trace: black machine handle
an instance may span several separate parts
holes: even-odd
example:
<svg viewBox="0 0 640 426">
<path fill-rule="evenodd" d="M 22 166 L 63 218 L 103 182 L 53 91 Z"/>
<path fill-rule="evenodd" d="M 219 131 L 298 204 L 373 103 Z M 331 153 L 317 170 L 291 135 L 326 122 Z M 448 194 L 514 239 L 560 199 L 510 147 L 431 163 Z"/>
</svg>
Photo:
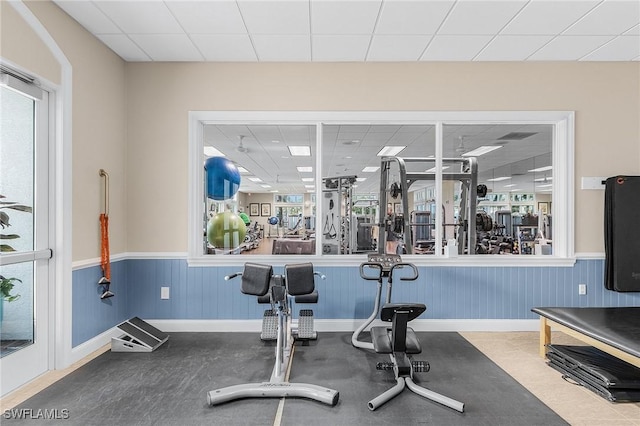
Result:
<svg viewBox="0 0 640 426">
<path fill-rule="evenodd" d="M 319 272 L 315 272 L 314 270 L 314 276 L 318 276 L 321 278 L 319 279 L 325 280 L 326 278 L 327 277 L 323 274 Z"/>
<path fill-rule="evenodd" d="M 368 280 L 372 280 L 381 281 L 383 274 L 383 264 L 376 262 L 365 262 L 360 265 L 360 274 L 361 278 Z M 371 275 L 367 275 L 365 272 L 365 268 L 379 269 L 379 273 L 375 276 Z"/>
<path fill-rule="evenodd" d="M 401 277 L 400 280 L 408 281 L 412 281 L 417 279 L 419 274 L 418 275 L 418 270 L 414 264 L 408 263 L 403 263 L 405 262 L 401 263 L 397 263 L 392 265 L 389 272 L 389 279 L 391 282 L 391 278 L 393 274 L 393 271 L 397 268 L 401 269 L 405 267 L 409 267 L 412 269 L 413 275 L 411 276 Z"/>
</svg>

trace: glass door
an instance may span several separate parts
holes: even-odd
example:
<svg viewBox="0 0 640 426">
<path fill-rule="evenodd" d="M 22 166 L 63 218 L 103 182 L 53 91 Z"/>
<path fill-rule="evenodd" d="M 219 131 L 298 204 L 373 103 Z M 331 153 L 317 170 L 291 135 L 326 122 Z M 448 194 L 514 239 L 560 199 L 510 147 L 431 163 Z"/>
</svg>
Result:
<svg viewBox="0 0 640 426">
<path fill-rule="evenodd" d="M 27 92 L 18 89 L 25 83 L 4 73 L 0 90 L 0 156 L 2 163 L 0 170 L 0 284 L 0 368 L 2 372 L 0 393 L 4 395 L 48 370 L 52 356 L 49 344 L 49 332 L 53 329 L 49 316 L 50 295 L 49 288 L 51 251 L 49 247 L 49 165 L 48 142 L 49 126 L 47 93 L 31 86 Z"/>
</svg>

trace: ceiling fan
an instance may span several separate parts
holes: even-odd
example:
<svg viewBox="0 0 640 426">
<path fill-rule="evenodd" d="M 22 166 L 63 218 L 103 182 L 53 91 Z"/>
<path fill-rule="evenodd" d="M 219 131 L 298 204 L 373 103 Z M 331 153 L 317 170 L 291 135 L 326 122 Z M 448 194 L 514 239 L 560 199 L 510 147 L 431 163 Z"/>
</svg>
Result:
<svg viewBox="0 0 640 426">
<path fill-rule="evenodd" d="M 239 145 L 235 148 L 237 152 L 246 153 L 249 151 L 248 148 L 244 147 L 243 143 L 243 139 L 246 137 L 244 135 L 240 135 L 239 138 Z"/>
</svg>

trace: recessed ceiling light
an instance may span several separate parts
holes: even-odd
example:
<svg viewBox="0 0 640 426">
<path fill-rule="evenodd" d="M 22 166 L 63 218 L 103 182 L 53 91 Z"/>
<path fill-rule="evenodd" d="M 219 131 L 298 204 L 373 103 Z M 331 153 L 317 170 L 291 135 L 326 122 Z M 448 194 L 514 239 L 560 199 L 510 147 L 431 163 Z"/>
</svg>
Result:
<svg viewBox="0 0 640 426">
<path fill-rule="evenodd" d="M 270 142 L 275 143 L 280 143 L 280 140 L 273 140 Z"/>
<path fill-rule="evenodd" d="M 262 182 L 262 179 L 258 177 L 248 177 L 249 180 L 253 182 Z"/>
<path fill-rule="evenodd" d="M 506 188 L 513 187 L 517 185 L 515 184 L 508 184 L 503 186 Z"/>
<path fill-rule="evenodd" d="M 213 156 L 225 157 L 225 154 L 224 154 L 217 149 L 211 146 L 205 146 L 203 150 L 205 155 L 208 157 L 215 157 Z"/>
<path fill-rule="evenodd" d="M 298 166 L 297 169 L 300 172 L 312 172 L 313 170 L 314 169 L 310 166 Z"/>
<path fill-rule="evenodd" d="M 553 187 L 553 184 L 545 184 L 541 185 L 537 185 L 537 188 L 544 188 Z"/>
<path fill-rule="evenodd" d="M 313 182 L 314 180 L 314 178 L 312 177 L 307 177 L 300 179 L 304 182 Z"/>
<path fill-rule="evenodd" d="M 521 190 L 521 189 L 511 189 L 510 192 L 522 191 Z"/>
<path fill-rule="evenodd" d="M 512 179 L 512 177 L 508 176 L 504 176 L 495 178 L 489 179 L 486 180 L 489 182 L 495 182 L 507 180 Z"/>
<path fill-rule="evenodd" d="M 428 173 L 432 173 L 436 171 L 436 167 L 435 166 L 431 168 L 426 170 L 425 172 Z M 443 166 L 441 170 L 445 170 L 449 168 L 449 166 Z"/>
<path fill-rule="evenodd" d="M 553 180 L 553 177 L 545 177 L 541 178 L 537 178 L 533 180 L 536 182 L 542 182 L 550 180 Z"/>
<path fill-rule="evenodd" d="M 245 168 L 241 166 L 239 166 L 237 167 L 239 172 L 242 173 L 249 173 L 249 171 Z"/>
<path fill-rule="evenodd" d="M 311 156 L 311 151 L 310 146 L 288 146 L 288 148 L 292 156 Z"/>
<path fill-rule="evenodd" d="M 356 181 L 361 182 L 365 181 L 367 178 L 362 178 L 362 177 L 360 178 L 356 178 Z"/>
<path fill-rule="evenodd" d="M 354 145 L 360 143 L 360 140 L 351 140 L 349 141 L 343 141 L 342 144 L 347 145 Z"/>
<path fill-rule="evenodd" d="M 352 156 L 345 156 L 344 159 L 352 159 Z"/>
<path fill-rule="evenodd" d="M 363 167 L 362 172 L 368 173 L 375 172 L 381 167 L 377 166 L 368 166 L 364 168 Z"/>
<path fill-rule="evenodd" d="M 305 185 L 304 184 L 305 188 L 311 189 L 315 188 L 315 185 Z"/>
<path fill-rule="evenodd" d="M 552 170 L 552 166 L 545 166 L 543 167 L 536 168 L 534 169 L 528 170 L 528 172 L 541 172 L 545 171 Z"/>
<path fill-rule="evenodd" d="M 277 190 L 271 190 L 268 192 L 276 193 L 280 191 Z"/>
<path fill-rule="evenodd" d="M 265 184 L 263 185 L 259 185 L 263 188 L 271 188 L 271 185 Z"/>
<path fill-rule="evenodd" d="M 462 154 L 460 155 L 464 157 L 471 156 L 480 156 L 501 148 L 503 147 L 499 145 L 497 146 L 493 145 L 495 146 L 481 146 L 471 151 Z"/>
<path fill-rule="evenodd" d="M 305 192 L 309 193 L 313 193 L 316 191 L 312 189 L 309 189 Z"/>
<path fill-rule="evenodd" d="M 406 146 L 384 146 L 377 154 L 377 156 L 394 156 L 396 155 L 406 148 Z"/>
</svg>

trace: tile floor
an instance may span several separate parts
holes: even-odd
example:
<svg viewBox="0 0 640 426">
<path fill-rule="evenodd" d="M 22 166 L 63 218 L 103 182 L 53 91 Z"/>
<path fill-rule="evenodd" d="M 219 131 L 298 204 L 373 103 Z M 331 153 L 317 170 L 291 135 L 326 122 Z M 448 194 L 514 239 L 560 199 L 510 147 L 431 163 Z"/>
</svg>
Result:
<svg viewBox="0 0 640 426">
<path fill-rule="evenodd" d="M 559 373 L 547 366 L 543 359 L 538 356 L 538 332 L 464 332 L 460 334 L 536 396 L 570 424 L 578 426 L 640 426 L 640 403 L 611 403 L 583 388 L 564 381 Z M 0 400 L 0 411 L 12 408 L 107 350 L 110 346 L 106 345 L 97 351 L 66 369 L 47 373 L 32 382 L 13 392 Z M 554 331 L 552 341 L 558 344 L 583 344 L 567 336 Z"/>
</svg>

